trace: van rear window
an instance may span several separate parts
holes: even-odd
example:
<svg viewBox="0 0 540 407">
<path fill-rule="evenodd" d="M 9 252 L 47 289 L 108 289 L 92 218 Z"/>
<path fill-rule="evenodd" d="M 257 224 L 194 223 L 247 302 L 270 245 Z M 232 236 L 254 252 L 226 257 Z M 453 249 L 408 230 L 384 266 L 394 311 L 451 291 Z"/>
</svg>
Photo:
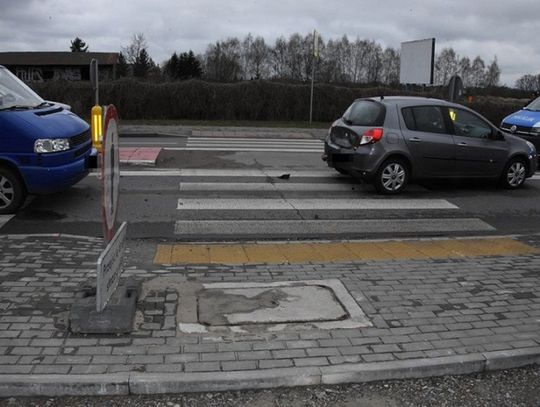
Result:
<svg viewBox="0 0 540 407">
<path fill-rule="evenodd" d="M 346 111 L 343 116 L 343 120 L 349 125 L 362 126 L 383 126 L 386 112 L 385 106 L 375 101 L 367 100 L 360 100 L 354 102 Z"/>
</svg>

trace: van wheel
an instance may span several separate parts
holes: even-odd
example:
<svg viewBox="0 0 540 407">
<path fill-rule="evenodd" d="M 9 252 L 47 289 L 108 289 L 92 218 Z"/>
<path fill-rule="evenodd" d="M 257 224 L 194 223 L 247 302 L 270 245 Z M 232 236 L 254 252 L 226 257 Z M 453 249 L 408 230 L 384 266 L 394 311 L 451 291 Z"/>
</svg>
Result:
<svg viewBox="0 0 540 407">
<path fill-rule="evenodd" d="M 501 178 L 501 182 L 503 186 L 508 189 L 515 189 L 519 188 L 524 184 L 526 177 L 526 165 L 524 161 L 519 158 L 515 158 L 510 161 L 505 168 Z"/>
<path fill-rule="evenodd" d="M 2 167 L 0 167 L 0 214 L 7 214 L 14 213 L 23 203 L 27 195 L 25 187 L 19 175 L 10 169 Z"/>
<path fill-rule="evenodd" d="M 378 192 L 384 194 L 396 194 L 402 192 L 405 188 L 409 181 L 410 175 L 410 171 L 408 166 L 402 159 L 396 158 L 391 158 L 383 163 L 380 167 L 375 176 L 374 185 Z"/>
</svg>

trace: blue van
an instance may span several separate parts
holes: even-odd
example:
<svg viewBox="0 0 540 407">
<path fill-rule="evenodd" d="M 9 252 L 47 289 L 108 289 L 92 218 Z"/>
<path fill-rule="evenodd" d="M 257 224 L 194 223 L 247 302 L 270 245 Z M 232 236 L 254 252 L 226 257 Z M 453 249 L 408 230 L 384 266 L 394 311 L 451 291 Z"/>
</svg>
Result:
<svg viewBox="0 0 540 407">
<path fill-rule="evenodd" d="M 535 145 L 539 159 L 540 157 L 540 97 L 538 97 L 522 109 L 508 116 L 503 119 L 500 126 L 501 130 L 505 131 L 525 139 Z"/>
<path fill-rule="evenodd" d="M 4 67 L 0 65 L 0 214 L 14 213 L 24 202 L 27 194 L 46 194 L 60 191 L 69 187 L 84 178 L 89 173 L 88 158 L 91 152 L 91 135 L 89 125 L 62 105 L 44 100 Z"/>
</svg>

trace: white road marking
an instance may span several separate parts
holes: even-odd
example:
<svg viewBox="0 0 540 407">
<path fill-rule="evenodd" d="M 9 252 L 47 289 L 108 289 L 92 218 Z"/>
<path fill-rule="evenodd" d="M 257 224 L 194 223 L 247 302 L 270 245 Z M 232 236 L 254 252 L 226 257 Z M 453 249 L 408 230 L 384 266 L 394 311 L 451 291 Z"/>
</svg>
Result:
<svg viewBox="0 0 540 407">
<path fill-rule="evenodd" d="M 167 150 L 180 151 L 213 151 L 256 152 L 279 152 L 302 153 L 319 153 L 324 151 L 324 145 L 321 140 L 305 139 L 278 139 L 256 138 L 238 138 L 234 137 L 228 138 L 190 137 L 185 147 L 166 148 Z"/>
<path fill-rule="evenodd" d="M 324 150 L 324 148 L 316 149 L 301 149 L 279 148 L 245 148 L 240 146 L 238 147 L 166 147 L 163 149 L 173 151 L 220 151 L 243 152 L 271 152 L 294 153 L 322 153 Z"/>
<path fill-rule="evenodd" d="M 218 182 L 206 182 L 202 183 L 194 182 L 181 182 L 179 188 L 182 191 L 313 191 L 351 191 L 358 186 L 355 184 L 331 183 L 279 183 L 275 184 L 267 182 L 256 183 L 252 182 L 243 183 L 241 182 L 226 183 Z"/>
<path fill-rule="evenodd" d="M 182 210 L 219 210 L 223 211 L 230 210 L 319 210 L 323 209 L 342 210 L 412 210 L 435 209 L 460 209 L 446 200 L 438 199 L 322 199 L 218 199 L 212 198 L 210 199 L 179 199 L 177 209 Z"/>
<path fill-rule="evenodd" d="M 244 235 L 268 235 L 289 237 L 297 235 L 318 237 L 339 234 L 362 233 L 419 233 L 432 232 L 436 233 L 453 232 L 486 231 L 492 231 L 497 229 L 477 218 L 436 218 L 434 219 L 401 219 L 337 220 L 240 220 L 222 221 L 180 220 L 175 222 L 175 234 L 182 236 L 210 236 L 223 235 L 227 236 Z"/>
<path fill-rule="evenodd" d="M 121 141 L 120 143 L 120 147 L 127 146 L 135 146 L 133 147 L 142 146 L 146 146 L 148 145 L 158 147 L 165 145 L 175 145 L 179 143 L 175 142 L 166 142 L 154 141 L 150 142 L 140 141 Z"/>
<path fill-rule="evenodd" d="M 307 143 L 322 144 L 323 142 L 322 140 L 314 139 L 295 139 L 273 138 L 275 139 L 267 138 L 237 138 L 233 137 L 229 138 L 219 137 L 189 137 L 187 142 L 196 142 L 200 141 L 211 142 L 220 142 L 220 140 L 227 141 L 236 142 L 234 141 L 243 142 L 265 142 L 284 143 L 282 144 L 291 143 Z"/>
<path fill-rule="evenodd" d="M 329 177 L 334 178 L 351 178 L 340 174 L 332 170 L 322 171 L 298 170 L 291 170 L 287 169 L 281 170 L 264 170 L 242 169 L 172 169 L 168 170 L 148 169 L 146 170 L 121 170 L 120 175 L 131 177 L 156 177 L 160 176 L 189 177 L 278 177 L 288 173 L 292 180 L 294 177 L 311 178 Z M 98 172 L 93 170 L 89 175 L 94 177 L 98 176 Z"/>
</svg>

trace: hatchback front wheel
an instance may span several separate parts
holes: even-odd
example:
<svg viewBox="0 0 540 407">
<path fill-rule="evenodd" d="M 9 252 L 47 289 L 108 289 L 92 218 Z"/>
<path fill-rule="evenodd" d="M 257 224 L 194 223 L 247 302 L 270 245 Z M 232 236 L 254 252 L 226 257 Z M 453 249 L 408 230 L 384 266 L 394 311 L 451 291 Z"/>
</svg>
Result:
<svg viewBox="0 0 540 407">
<path fill-rule="evenodd" d="M 526 177 L 526 164 L 522 159 L 516 158 L 510 161 L 507 165 L 502 175 L 501 181 L 503 186 L 508 189 L 516 189 L 520 187 L 524 184 Z"/>
<path fill-rule="evenodd" d="M 395 159 L 389 159 L 383 163 L 377 172 L 374 184 L 378 192 L 384 194 L 397 194 L 404 190 L 409 181 L 410 173 L 409 168 L 403 160 L 397 158 Z"/>
</svg>

